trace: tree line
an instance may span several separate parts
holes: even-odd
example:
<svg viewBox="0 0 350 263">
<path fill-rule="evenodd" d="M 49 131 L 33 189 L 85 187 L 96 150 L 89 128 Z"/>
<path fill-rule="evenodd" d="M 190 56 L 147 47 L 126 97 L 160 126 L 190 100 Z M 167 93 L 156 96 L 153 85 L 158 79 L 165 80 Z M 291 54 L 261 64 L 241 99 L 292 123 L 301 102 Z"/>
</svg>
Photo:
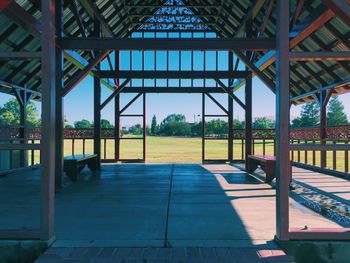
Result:
<svg viewBox="0 0 350 263">
<path fill-rule="evenodd" d="M 148 135 L 161 136 L 200 136 L 202 133 L 202 125 L 201 121 L 192 123 L 188 122 L 183 114 L 170 114 L 158 124 L 155 114 L 154 114 L 150 127 L 146 126 L 146 131 Z M 291 122 L 291 127 L 297 128 L 312 127 L 317 127 L 320 123 L 320 110 L 319 103 L 315 102 L 311 102 L 303 104 L 300 115 L 300 117 L 294 118 Z M 327 113 L 327 125 L 331 126 L 340 125 L 347 125 L 349 122 L 342 103 L 337 96 L 333 96 L 328 104 Z M 0 107 L 0 126 L 20 125 L 20 108 L 16 99 L 11 99 Z M 227 136 L 228 125 L 227 121 L 220 119 L 213 119 L 205 122 L 205 130 L 207 135 L 223 136 Z M 41 120 L 35 105 L 32 101 L 27 104 L 27 123 L 29 127 L 41 127 Z M 265 117 L 259 117 L 254 119 L 253 124 L 253 129 L 271 129 L 275 128 L 275 121 Z M 86 119 L 75 121 L 73 125 L 69 124 L 67 118 L 64 119 L 65 128 L 93 128 L 94 124 Z M 139 135 L 143 133 L 143 129 L 141 124 L 136 124 L 129 127 L 122 127 L 121 132 L 122 135 L 130 134 Z M 234 118 L 233 123 L 234 128 L 241 129 L 245 128 L 245 122 Z M 101 119 L 101 128 L 114 128 L 114 125 L 105 119 Z"/>
<path fill-rule="evenodd" d="M 303 104 L 301 111 L 300 116 L 292 120 L 291 126 L 295 128 L 316 127 L 320 126 L 320 106 L 318 102 L 311 102 Z M 327 109 L 327 126 L 348 125 L 349 123 L 348 118 L 346 113 L 344 107 L 343 103 L 339 100 L 338 96 L 333 96 L 330 100 Z"/>
</svg>

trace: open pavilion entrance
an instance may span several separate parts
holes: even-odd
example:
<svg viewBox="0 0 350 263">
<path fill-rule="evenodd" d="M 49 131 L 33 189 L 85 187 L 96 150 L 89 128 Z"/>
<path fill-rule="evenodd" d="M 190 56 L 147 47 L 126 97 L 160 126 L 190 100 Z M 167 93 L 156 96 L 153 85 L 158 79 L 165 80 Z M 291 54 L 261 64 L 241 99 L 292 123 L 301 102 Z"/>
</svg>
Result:
<svg viewBox="0 0 350 263">
<path fill-rule="evenodd" d="M 347 194 L 334 191 L 334 185 L 320 186 L 314 176 L 328 180 L 330 184 L 347 184 L 349 143 L 330 144 L 326 120 L 326 107 L 331 96 L 349 91 L 349 36 L 350 29 L 348 1 L 286 1 L 240 1 L 169 1 L 158 3 L 101 1 L 79 0 L 68 4 L 63 1 L 43 0 L 39 3 L 27 0 L 20 3 L 16 1 L 5 1 L 0 4 L 1 16 L 0 22 L 8 27 L 1 33 L 1 91 L 16 96 L 20 106 L 20 124 L 0 146 L 0 151 L 20 151 L 21 170 L 5 171 L 16 175 L 1 178 L 2 193 L 9 202 L 2 204 L 7 217 L 0 217 L 6 227 L 0 230 L 0 239 L 32 239 L 65 241 L 78 242 L 97 238 L 98 232 L 105 232 L 100 241 L 112 245 L 112 240 L 123 240 L 119 246 L 130 245 L 127 241 L 131 236 L 134 240 L 155 240 L 161 245 L 198 246 L 231 245 L 221 240 L 249 240 L 244 245 L 254 244 L 254 240 L 263 240 L 264 245 L 275 236 L 276 240 L 289 242 L 295 240 L 349 240 L 349 226 L 322 216 L 301 205 L 297 197 L 303 198 L 303 204 L 314 204 L 312 197 L 329 198 L 332 190 L 332 199 L 347 206 Z M 127 164 L 119 165 L 103 164 L 101 117 L 101 110 L 113 100 L 118 103 L 119 94 L 129 92 L 143 95 L 150 92 L 201 93 L 204 97 L 214 93 L 226 93 L 229 99 L 228 108 L 223 109 L 228 117 L 228 144 L 233 142 L 232 109 L 233 100 L 245 109 L 244 149 L 242 171 L 231 165 L 164 165 Z M 94 77 L 94 128 L 91 132 L 94 142 L 93 153 L 97 155 L 100 172 L 64 187 L 63 156 L 64 137 L 62 100 L 88 74 Z M 275 141 L 276 169 L 276 182 L 273 189 L 269 184 L 259 183 L 244 171 L 248 155 L 253 153 L 252 108 L 252 76 L 257 76 L 276 96 L 276 130 L 272 132 Z M 318 139 L 293 140 L 290 130 L 290 105 L 304 103 L 308 101 L 318 101 L 321 107 L 321 124 L 318 130 Z M 26 102 L 28 98 L 42 101 L 42 125 L 35 134 L 40 134 L 40 140 L 32 142 L 26 126 Z M 312 165 L 313 172 L 291 168 L 291 160 L 302 152 L 320 153 L 320 166 Z M 327 154 L 342 151 L 345 156 L 345 170 L 339 173 L 327 169 Z M 169 68 L 170 52 L 186 52 L 190 51 L 191 63 L 188 67 Z M 28 172 L 25 157 L 28 151 L 40 151 L 40 169 Z M 206 53 L 214 52 L 214 68 L 206 68 Z M 241 101 L 235 94 L 236 89 L 245 87 L 245 100 Z M 106 100 L 101 100 L 101 90 L 104 86 L 112 90 Z M 118 124 L 122 109 L 115 102 L 115 123 Z M 118 160 L 119 136 L 114 136 L 116 150 L 112 162 Z M 296 173 L 296 189 L 290 190 L 290 174 Z M 157 65 L 157 52 L 165 55 L 165 65 Z M 155 56 L 154 63 L 146 64 L 146 51 Z M 196 69 L 194 61 L 198 53 L 204 67 Z M 233 161 L 232 147 L 228 147 L 228 162 Z M 74 231 L 83 240 L 69 240 Z M 145 82 L 165 80 L 165 86 Z M 193 80 L 203 80 L 203 86 L 193 86 Z M 26 189 L 25 203 L 18 195 Z M 271 220 L 258 220 L 265 212 Z M 190 86 L 183 86 L 180 80 L 190 80 Z M 23 203 L 30 208 L 23 217 Z M 225 52 L 227 59 L 219 59 L 220 52 Z M 124 51 L 128 52 L 130 58 L 122 58 Z M 125 224 L 131 232 L 121 231 Z M 133 63 L 133 54 L 141 59 Z M 171 80 L 179 80 L 179 85 L 171 84 Z M 129 68 L 124 68 L 124 61 L 129 61 Z M 156 176 L 164 172 L 163 181 Z M 308 226 L 303 225 L 306 213 Z M 226 61 L 223 69 L 219 61 Z M 121 130 L 116 126 L 115 135 Z"/>
<path fill-rule="evenodd" d="M 245 145 L 240 141 L 234 146 L 234 137 L 230 134 L 228 125 L 232 127 L 233 115 L 233 105 L 232 98 L 223 91 L 215 93 L 199 93 L 195 92 L 179 93 L 165 93 L 168 88 L 158 87 L 158 93 L 151 92 L 146 95 L 129 93 L 120 94 L 118 100 L 123 105 L 116 130 L 120 132 L 113 138 L 102 138 L 102 162 L 135 162 L 158 163 L 177 163 L 230 162 L 234 160 L 233 152 L 235 151 L 237 160 L 241 161 L 243 153 L 239 153 Z M 153 115 L 150 110 L 160 114 L 165 118 L 157 121 L 158 133 L 152 134 L 150 121 Z M 196 113 L 189 117 L 181 113 L 188 108 L 193 109 Z M 117 155 L 114 160 L 106 158 L 114 154 L 110 152 L 115 144 Z M 219 120 L 220 127 L 215 127 L 213 123 L 209 126 L 207 122 Z M 132 134 L 132 130 L 127 131 L 127 127 L 137 127 L 137 134 Z M 167 101 L 166 107 L 158 98 Z M 177 101 L 170 101 L 176 95 Z M 181 103 L 181 108 L 177 108 L 177 103 Z M 148 112 L 148 118 L 143 112 Z M 149 102 L 145 105 L 146 97 Z M 167 112 L 166 116 L 163 111 Z M 112 132 L 111 128 L 108 133 Z"/>
</svg>

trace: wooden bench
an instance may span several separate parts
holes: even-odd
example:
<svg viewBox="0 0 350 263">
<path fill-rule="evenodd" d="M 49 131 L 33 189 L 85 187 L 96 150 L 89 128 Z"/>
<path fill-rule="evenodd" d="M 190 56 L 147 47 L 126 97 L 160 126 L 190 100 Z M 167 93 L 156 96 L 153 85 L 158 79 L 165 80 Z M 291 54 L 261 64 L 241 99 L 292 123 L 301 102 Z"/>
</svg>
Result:
<svg viewBox="0 0 350 263">
<path fill-rule="evenodd" d="M 260 166 L 261 168 L 265 173 L 266 174 L 265 181 L 267 183 L 271 182 L 276 176 L 275 174 L 276 164 L 276 158 L 275 156 L 265 155 L 249 155 L 248 158 L 248 165 L 247 169 L 248 173 L 252 173 L 253 172 Z M 289 175 L 292 176 L 292 170 Z M 290 180 L 291 182 L 291 177 Z"/>
<path fill-rule="evenodd" d="M 85 166 L 86 165 L 88 166 L 90 170 L 95 171 L 97 170 L 97 155 L 95 154 L 82 154 L 80 155 L 76 155 L 68 156 L 64 157 L 64 171 L 67 175 L 72 181 L 77 181 L 78 175 Z"/>
</svg>

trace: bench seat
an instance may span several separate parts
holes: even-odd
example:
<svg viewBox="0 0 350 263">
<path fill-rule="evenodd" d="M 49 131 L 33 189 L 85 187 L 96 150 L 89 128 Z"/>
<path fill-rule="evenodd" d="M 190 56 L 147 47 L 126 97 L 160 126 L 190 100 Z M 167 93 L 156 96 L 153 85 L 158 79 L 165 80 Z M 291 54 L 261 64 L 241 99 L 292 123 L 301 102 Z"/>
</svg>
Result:
<svg viewBox="0 0 350 263">
<path fill-rule="evenodd" d="M 98 166 L 97 165 L 97 155 L 95 154 L 79 154 L 81 155 L 76 155 L 68 156 L 64 157 L 64 171 L 67 175 L 72 181 L 77 181 L 78 175 L 85 166 L 87 165 L 90 170 L 92 171 L 96 171 Z"/>
<path fill-rule="evenodd" d="M 248 158 L 248 163 L 247 172 L 249 173 L 253 173 L 260 165 L 261 169 L 266 173 L 265 182 L 267 183 L 271 182 L 276 176 L 276 171 L 275 173 L 276 167 L 276 158 L 275 156 L 267 155 L 249 155 Z M 292 172 L 290 172 L 290 176 L 292 176 Z"/>
</svg>

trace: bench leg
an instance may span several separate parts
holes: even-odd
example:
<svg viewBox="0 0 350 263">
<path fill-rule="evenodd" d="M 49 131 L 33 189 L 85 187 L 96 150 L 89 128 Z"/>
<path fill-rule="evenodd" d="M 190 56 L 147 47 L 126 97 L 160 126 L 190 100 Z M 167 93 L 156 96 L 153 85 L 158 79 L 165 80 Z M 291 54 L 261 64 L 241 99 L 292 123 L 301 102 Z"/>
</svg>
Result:
<svg viewBox="0 0 350 263">
<path fill-rule="evenodd" d="M 272 181 L 275 177 L 275 168 L 273 167 L 265 167 L 264 171 L 265 171 L 266 176 L 265 178 L 265 182 L 268 183 Z"/>
<path fill-rule="evenodd" d="M 249 159 L 248 162 L 247 172 L 250 173 L 254 172 L 258 167 L 258 164 L 255 160 Z"/>
<path fill-rule="evenodd" d="M 77 181 L 79 170 L 78 172 L 78 167 L 76 166 L 70 166 L 69 168 L 68 166 L 66 170 L 65 168 L 65 171 L 67 175 L 71 180 L 75 182 L 76 181 Z"/>
<path fill-rule="evenodd" d="M 95 158 L 90 160 L 89 160 L 87 164 L 89 169 L 92 171 L 96 171 L 98 170 L 97 167 L 98 169 L 97 164 L 97 158 Z"/>
</svg>

